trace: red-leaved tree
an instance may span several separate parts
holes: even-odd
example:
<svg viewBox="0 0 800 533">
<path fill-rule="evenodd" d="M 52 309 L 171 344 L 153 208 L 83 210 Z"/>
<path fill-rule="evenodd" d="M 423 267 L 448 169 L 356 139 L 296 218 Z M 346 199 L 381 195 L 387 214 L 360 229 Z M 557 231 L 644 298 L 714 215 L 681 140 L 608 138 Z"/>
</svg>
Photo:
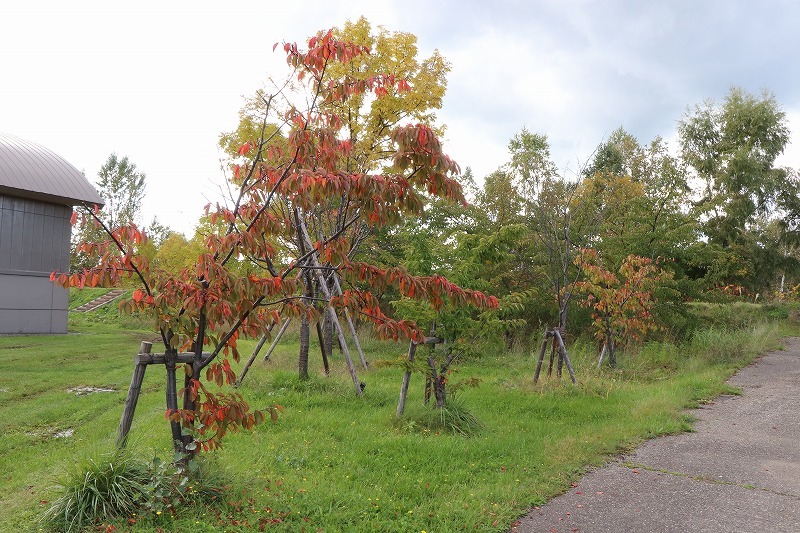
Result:
<svg viewBox="0 0 800 533">
<path fill-rule="evenodd" d="M 152 266 L 141 252 L 147 236 L 133 224 L 117 228 L 102 227 L 109 238 L 102 242 L 80 244 L 79 250 L 95 258 L 95 266 L 75 273 L 54 273 L 51 278 L 63 286 L 113 286 L 133 277 L 139 284 L 131 299 L 120 304 L 121 311 L 151 316 L 162 341 L 167 359 L 183 351 L 194 352 L 192 362 L 186 365 L 181 407 L 167 405 L 176 451 L 216 449 L 227 432 L 251 428 L 265 418 L 265 413 L 251 410 L 239 394 L 214 391 L 206 383 L 233 384 L 236 378 L 229 359 L 238 360 L 237 340 L 266 334 L 283 318 L 294 316 L 316 321 L 321 309 L 334 320 L 344 310 L 371 322 L 379 337 L 424 340 L 423 331 L 412 321 L 394 319 L 384 313 L 374 295 L 390 286 L 409 298 L 426 301 L 438 308 L 447 302 L 484 308 L 497 307 L 497 300 L 480 292 L 463 289 L 441 276 L 412 276 L 400 265 L 385 269 L 351 257 L 356 244 L 349 229 L 359 225 L 385 227 L 421 213 L 426 195 L 464 203 L 457 164 L 446 156 L 430 127 L 410 123 L 396 128 L 391 136 L 391 163 L 378 174 L 348 173 L 346 162 L 353 147 L 332 104 L 362 93 L 376 99 L 408 89 L 408 81 L 390 76 L 376 76 L 367 80 L 331 79 L 325 73 L 334 63 L 346 63 L 370 50 L 335 39 L 329 31 L 309 39 L 306 51 L 293 44 L 284 44 L 292 83 L 263 100 L 267 110 L 260 137 L 244 141 L 230 176 L 232 199 L 209 210 L 212 226 L 222 229 L 207 236 L 204 250 L 193 266 L 175 275 Z M 86 205 L 74 219 L 83 223 L 101 224 L 95 208 Z M 312 225 L 321 208 L 339 222 L 330 226 Z M 328 288 L 332 274 L 341 281 L 342 291 L 331 292 Z M 352 372 L 356 395 L 362 394 L 356 375 Z"/>
<path fill-rule="evenodd" d="M 631 341 L 641 340 L 645 334 L 658 328 L 651 311 L 656 303 L 654 289 L 666 280 L 671 278 L 672 274 L 660 268 L 657 261 L 631 254 L 627 256 L 616 273 L 608 270 L 602 266 L 598 252 L 594 249 L 583 249 L 582 253 L 583 261 L 579 264 L 586 279 L 577 283 L 578 290 L 588 295 L 581 305 L 592 310 L 593 323 L 596 337 L 608 352 L 608 360 L 611 367 L 616 367 L 616 347 Z"/>
</svg>

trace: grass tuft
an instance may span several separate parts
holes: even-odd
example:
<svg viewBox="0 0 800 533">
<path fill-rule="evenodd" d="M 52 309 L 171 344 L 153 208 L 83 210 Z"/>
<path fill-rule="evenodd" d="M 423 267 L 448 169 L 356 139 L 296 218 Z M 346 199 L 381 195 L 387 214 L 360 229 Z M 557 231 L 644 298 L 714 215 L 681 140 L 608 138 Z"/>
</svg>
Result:
<svg viewBox="0 0 800 533">
<path fill-rule="evenodd" d="M 466 407 L 461 399 L 452 395 L 443 408 L 425 408 L 410 414 L 400 422 L 401 429 L 425 433 L 441 434 L 443 433 L 471 437 L 478 435 L 484 427 L 483 423 Z"/>
<path fill-rule="evenodd" d="M 147 464 L 137 459 L 131 454 L 121 450 L 115 450 L 96 459 L 92 458 L 80 462 L 65 475 L 58 488 L 62 495 L 54 500 L 43 516 L 42 525 L 50 529 L 69 532 L 77 531 L 100 520 L 118 518 L 131 515 L 138 509 L 150 479 L 150 472 Z"/>
</svg>

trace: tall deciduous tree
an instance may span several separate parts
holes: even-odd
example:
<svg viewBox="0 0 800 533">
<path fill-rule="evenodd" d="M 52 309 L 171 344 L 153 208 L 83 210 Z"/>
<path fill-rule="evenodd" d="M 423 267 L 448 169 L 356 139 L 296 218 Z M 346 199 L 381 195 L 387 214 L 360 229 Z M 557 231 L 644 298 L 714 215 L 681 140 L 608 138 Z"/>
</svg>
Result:
<svg viewBox="0 0 800 533">
<path fill-rule="evenodd" d="M 112 153 L 101 167 L 98 173 L 97 185 L 100 194 L 105 204 L 103 208 L 98 214 L 99 220 L 106 226 L 113 229 L 123 225 L 134 224 L 140 224 L 141 220 L 140 212 L 145 195 L 146 183 L 146 176 L 125 156 L 120 159 L 116 154 Z M 74 233 L 71 255 L 71 269 L 77 269 L 92 266 L 92 260 L 77 252 L 77 243 L 84 241 L 93 241 L 102 238 L 103 232 L 97 224 L 83 225 L 79 230 Z"/>
<path fill-rule="evenodd" d="M 141 224 L 140 212 L 145 194 L 146 185 L 145 181 L 146 177 L 144 173 L 138 170 L 136 165 L 125 156 L 120 159 L 117 155 L 112 153 L 99 171 L 97 184 L 100 189 L 100 196 L 106 201 L 100 217 L 104 224 L 112 228 L 132 223 Z"/>
<path fill-rule="evenodd" d="M 598 240 L 593 246 L 600 250 L 608 267 L 616 270 L 629 254 L 652 258 L 667 257 L 672 259 L 671 267 L 684 281 L 695 258 L 690 251 L 699 238 L 696 216 L 691 209 L 692 191 L 688 184 L 688 173 L 682 161 L 669 153 L 666 143 L 659 136 L 648 145 L 642 145 L 631 135 L 620 128 L 598 147 L 593 158 L 584 171 L 585 193 L 590 197 L 586 202 L 596 205 L 597 210 L 604 210 L 604 215 L 598 230 Z"/>
<path fill-rule="evenodd" d="M 337 120 L 331 126 L 338 138 L 348 140 L 349 148 L 341 164 L 345 171 L 357 173 L 390 172 L 395 163 L 393 159 L 395 141 L 391 135 L 399 127 L 413 123 L 429 126 L 434 134 L 442 132 L 435 124 L 435 110 L 441 107 L 449 65 L 437 51 L 425 59 L 420 59 L 415 35 L 403 32 L 392 32 L 380 27 L 376 32 L 365 18 L 332 29 L 332 38 L 361 47 L 370 52 L 356 56 L 346 63 L 331 63 L 320 76 L 319 84 L 335 86 L 339 97 L 320 102 L 320 108 Z M 367 239 L 375 237 L 375 228 L 366 221 L 345 225 L 351 216 L 354 205 L 350 203 L 349 193 L 327 197 L 326 204 L 300 212 L 313 237 L 345 232 L 352 247 L 348 254 L 350 258 L 358 257 L 359 246 Z M 286 142 L 274 122 L 265 121 L 269 104 L 261 94 L 247 101 L 241 113 L 241 122 L 236 131 L 222 137 L 221 144 L 231 156 L 237 156 L 238 147 L 249 139 L 257 138 L 263 129 L 265 137 L 271 137 L 271 148 L 276 149 Z M 308 375 L 307 319 L 302 318 L 299 373 L 301 377 Z M 275 244 L 286 248 L 290 254 L 301 255 L 302 242 L 296 235 Z M 309 298 L 322 289 L 316 277 L 306 277 L 303 282 L 313 285 L 305 290 Z M 328 319 L 324 316 L 325 344 L 324 350 L 330 351 L 332 331 Z M 324 276 L 329 290 L 335 292 L 336 288 L 331 276 Z M 335 266 L 323 261 L 321 267 L 328 269 Z M 369 85 L 375 85 L 375 91 L 362 91 Z"/>
<path fill-rule="evenodd" d="M 507 168 L 521 197 L 525 223 L 530 231 L 530 237 L 539 242 L 541 249 L 542 272 L 548 281 L 550 298 L 557 306 L 557 325 L 562 335 L 566 334 L 568 312 L 576 283 L 580 274 L 580 260 L 583 248 L 589 244 L 596 230 L 601 213 L 592 209 L 588 209 L 578 180 L 571 181 L 560 175 L 551 158 L 549 144 L 546 136 L 532 133 L 524 129 L 509 142 L 511 158 Z"/>
<path fill-rule="evenodd" d="M 703 215 L 703 230 L 710 245 L 719 247 L 718 256 L 724 256 L 709 268 L 719 268 L 717 282 L 743 284 L 755 291 L 767 288 L 775 276 L 774 269 L 763 269 L 766 264 L 779 264 L 779 259 L 755 262 L 750 259 L 763 253 L 754 246 L 756 239 L 747 234 L 768 219 L 778 210 L 789 209 L 797 188 L 793 173 L 775 166 L 776 159 L 784 150 L 789 140 L 789 132 L 785 113 L 772 94 L 765 91 L 758 95 L 754 95 L 734 86 L 720 104 L 710 100 L 687 111 L 679 126 L 679 131 L 683 158 L 693 169 L 704 184 L 703 193 L 698 205 Z M 779 243 L 774 243 L 767 248 L 776 252 Z"/>
<path fill-rule="evenodd" d="M 758 216 L 769 212 L 787 185 L 787 171 L 775 167 L 775 160 L 784 150 L 789 140 L 789 132 L 785 113 L 772 94 L 764 92 L 758 97 L 734 86 L 721 104 L 708 100 L 688 111 L 678 126 L 683 158 L 695 171 L 705 184 L 700 205 L 707 218 L 703 229 L 711 241 L 725 246 L 734 242 Z"/>
</svg>

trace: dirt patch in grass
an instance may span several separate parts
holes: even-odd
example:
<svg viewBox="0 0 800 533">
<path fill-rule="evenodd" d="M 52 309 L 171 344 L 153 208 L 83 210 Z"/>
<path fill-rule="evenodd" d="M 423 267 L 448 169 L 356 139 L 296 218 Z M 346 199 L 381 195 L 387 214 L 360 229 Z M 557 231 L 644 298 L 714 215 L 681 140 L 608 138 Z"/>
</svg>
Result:
<svg viewBox="0 0 800 533">
<path fill-rule="evenodd" d="M 67 388 L 67 392 L 74 393 L 78 396 L 83 396 L 95 393 L 104 393 L 115 392 L 118 390 L 113 387 L 95 387 L 85 386 L 83 387 L 76 387 L 68 389 Z"/>
</svg>

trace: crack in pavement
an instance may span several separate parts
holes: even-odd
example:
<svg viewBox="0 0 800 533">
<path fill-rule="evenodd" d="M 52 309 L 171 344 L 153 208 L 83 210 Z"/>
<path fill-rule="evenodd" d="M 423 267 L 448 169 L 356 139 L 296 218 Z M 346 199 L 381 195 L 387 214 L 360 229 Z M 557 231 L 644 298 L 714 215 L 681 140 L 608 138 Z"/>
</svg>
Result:
<svg viewBox="0 0 800 533">
<path fill-rule="evenodd" d="M 634 470 L 646 470 L 652 472 L 685 478 L 695 481 L 705 482 L 720 485 L 725 485 L 743 488 L 749 490 L 755 490 L 762 491 L 781 496 L 792 498 L 800 501 L 800 496 L 787 492 L 783 492 L 764 486 L 759 486 L 749 483 L 743 483 L 715 478 L 708 475 L 696 475 L 684 472 L 673 471 L 640 463 L 626 462 L 618 463 L 622 466 Z"/>
</svg>

